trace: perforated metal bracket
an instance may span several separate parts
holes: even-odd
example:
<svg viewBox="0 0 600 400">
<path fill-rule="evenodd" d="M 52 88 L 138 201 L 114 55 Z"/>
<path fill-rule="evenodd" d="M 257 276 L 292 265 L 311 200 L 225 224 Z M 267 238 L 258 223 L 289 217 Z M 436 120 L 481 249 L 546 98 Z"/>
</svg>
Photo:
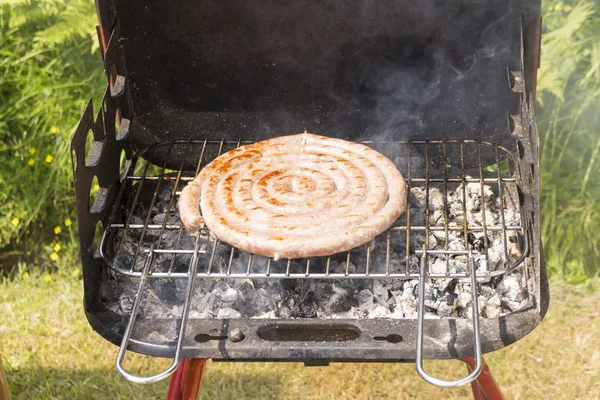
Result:
<svg viewBox="0 0 600 400">
<path fill-rule="evenodd" d="M 121 47 L 114 33 L 105 49 L 103 42 L 103 60 L 105 65 L 114 66 L 121 78 L 114 81 L 107 75 L 107 85 L 100 108 L 95 112 L 92 101 L 89 101 L 71 140 L 70 149 L 72 163 L 77 210 L 85 292 L 85 301 L 86 309 L 90 309 L 99 301 L 95 283 L 100 280 L 101 273 L 96 257 L 96 250 L 99 243 L 99 235 L 108 224 L 111 210 L 116 200 L 120 185 L 122 172 L 133 156 L 129 131 L 133 118 L 131 97 Z M 98 184 L 98 188 L 93 188 L 93 182 Z M 102 31 L 101 40 L 106 31 Z"/>
</svg>

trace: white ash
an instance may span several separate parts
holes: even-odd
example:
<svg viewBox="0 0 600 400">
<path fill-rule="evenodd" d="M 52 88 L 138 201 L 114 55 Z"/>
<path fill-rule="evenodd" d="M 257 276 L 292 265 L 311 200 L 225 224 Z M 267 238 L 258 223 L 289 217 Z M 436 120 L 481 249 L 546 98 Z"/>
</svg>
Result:
<svg viewBox="0 0 600 400">
<path fill-rule="evenodd" d="M 204 279 L 199 277 L 194 288 L 189 318 L 315 318 L 328 319 L 417 318 L 418 280 L 326 279 Z M 390 235 L 391 254 L 387 256 L 385 234 L 370 244 L 371 271 L 387 267 L 390 272 L 419 273 L 420 258 L 414 252 L 426 245 L 430 249 L 464 251 L 471 248 L 478 273 L 501 270 L 519 258 L 521 239 L 516 231 L 507 231 L 506 238 L 501 231 L 467 232 L 465 241 L 464 221 L 470 226 L 491 226 L 520 226 L 520 214 L 509 194 L 512 190 L 506 185 L 504 198 L 499 198 L 497 188 L 470 182 L 464 188 L 455 184 L 445 197 L 438 187 L 413 187 L 410 192 L 410 226 L 424 225 L 429 214 L 429 226 L 441 228 L 426 235 L 424 231 L 411 231 L 408 254 L 405 234 Z M 198 270 L 206 272 L 215 241 L 208 235 L 197 237 L 189 235 L 185 230 L 147 229 L 142 237 L 142 229 L 121 229 L 109 239 L 109 257 L 116 268 L 142 270 L 146 259 L 144 251 L 154 244 L 156 249 L 193 249 L 197 244 L 201 252 Z M 485 318 L 494 318 L 524 308 L 529 298 L 525 279 L 519 271 L 495 278 L 478 278 L 479 314 Z M 427 279 L 424 302 L 427 318 L 472 318 L 472 291 L 469 278 Z M 140 316 L 151 318 L 180 318 L 188 279 L 149 278 Z M 163 182 L 153 206 L 149 208 L 156 182 L 146 182 L 140 192 L 139 200 L 129 223 L 143 225 L 146 220 L 155 225 L 180 225 L 176 199 L 168 209 L 174 185 Z M 138 280 L 110 272 L 110 286 L 103 287 L 103 295 L 114 310 L 124 314 L 131 313 Z M 429 272 L 436 274 L 464 274 L 468 268 L 466 255 L 431 255 L 428 260 Z M 330 273 L 359 273 L 365 271 L 366 245 L 365 249 L 353 251 L 350 263 L 344 254 L 332 256 L 329 263 Z M 153 271 L 186 272 L 191 260 L 191 254 L 156 254 L 153 261 Z M 220 273 L 227 271 L 232 248 L 224 243 L 216 247 L 211 270 Z M 231 271 L 246 271 L 249 259 L 247 254 L 235 251 Z M 253 256 L 251 272 L 266 272 L 267 258 Z M 312 273 L 323 273 L 326 267 L 325 261 L 315 259 L 310 261 Z M 305 262 L 292 259 L 291 270 L 297 272 L 306 269 Z M 286 260 L 272 264 L 272 272 L 283 272 L 286 267 Z M 136 183 L 128 194 L 133 198 L 138 187 Z M 407 224 L 405 215 L 398 222 L 398 227 Z"/>
</svg>

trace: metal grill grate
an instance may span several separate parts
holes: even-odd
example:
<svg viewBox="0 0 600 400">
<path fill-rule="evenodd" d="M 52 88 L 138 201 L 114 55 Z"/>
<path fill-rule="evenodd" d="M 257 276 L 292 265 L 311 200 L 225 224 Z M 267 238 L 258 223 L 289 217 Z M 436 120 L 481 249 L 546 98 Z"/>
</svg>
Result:
<svg viewBox="0 0 600 400">
<path fill-rule="evenodd" d="M 149 277 L 187 278 L 190 270 L 197 271 L 197 276 L 204 278 L 309 278 L 326 279 L 357 278 L 384 279 L 389 278 L 418 279 L 420 258 L 425 247 L 428 256 L 442 257 L 446 264 L 446 272 L 427 268 L 427 276 L 431 278 L 464 278 L 469 276 L 468 267 L 458 271 L 450 268 L 450 259 L 464 257 L 470 252 L 480 254 L 476 263 L 477 277 L 489 278 L 503 274 L 520 266 L 529 250 L 529 231 L 520 190 L 518 165 L 509 151 L 495 144 L 466 140 L 462 141 L 362 142 L 390 158 L 406 178 L 409 190 L 417 188 L 424 194 L 424 204 L 419 208 L 410 194 L 413 205 L 385 232 L 368 244 L 348 252 L 327 257 L 274 261 L 269 258 L 245 253 L 216 239 L 206 229 L 193 237 L 182 227 L 177 214 L 177 201 L 181 190 L 203 167 L 224 152 L 252 142 L 232 141 L 175 141 L 151 147 L 153 151 L 162 151 L 167 161 L 174 155 L 183 162 L 175 169 L 168 169 L 166 164 L 156 166 L 143 159 L 148 149 L 141 151 L 128 163 L 122 178 L 116 203 L 123 205 L 114 209 L 99 246 L 99 253 L 116 272 L 131 276 L 142 276 L 142 270 L 147 267 Z M 472 221 L 467 216 L 468 187 L 478 189 L 483 196 L 484 191 L 491 189 L 497 198 L 496 205 L 500 223 L 492 224 L 487 222 L 486 202 L 482 200 L 479 212 L 480 221 Z M 489 241 L 502 241 L 502 260 L 494 269 L 490 269 Z M 448 198 L 454 192 L 462 202 L 462 221 L 451 214 Z M 443 202 L 442 214 L 433 215 L 430 197 L 435 192 Z M 478 248 L 470 242 L 477 234 L 485 243 Z M 456 239 L 465 247 L 457 250 L 450 245 Z"/>
</svg>

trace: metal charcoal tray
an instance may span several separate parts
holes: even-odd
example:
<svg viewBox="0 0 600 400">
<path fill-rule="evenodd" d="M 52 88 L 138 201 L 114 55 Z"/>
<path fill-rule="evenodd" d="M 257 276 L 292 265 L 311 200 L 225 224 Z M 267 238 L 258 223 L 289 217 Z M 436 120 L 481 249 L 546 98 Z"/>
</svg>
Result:
<svg viewBox="0 0 600 400">
<path fill-rule="evenodd" d="M 83 266 L 85 312 L 94 330 L 120 347 L 117 368 L 126 378 L 138 382 L 152 382 L 173 373 L 181 357 L 197 357 L 231 361 L 302 361 L 319 365 L 332 361 L 415 361 L 420 374 L 438 385 L 465 383 L 478 374 L 477 367 L 465 381 L 446 383 L 428 377 L 422 369 L 422 358 L 458 358 L 495 350 L 517 341 L 537 326 L 548 308 L 548 291 L 540 241 L 539 208 L 538 140 L 533 105 L 539 50 L 539 5 L 537 1 L 496 2 L 487 14 L 483 2 L 453 1 L 447 27 L 456 33 L 456 40 L 443 42 L 445 46 L 462 43 L 460 37 L 477 37 L 468 29 L 454 29 L 456 20 L 478 20 L 473 29 L 495 34 L 509 32 L 506 37 L 496 37 L 509 48 L 489 64 L 480 64 L 472 79 L 459 82 L 465 87 L 446 93 L 423 110 L 429 125 L 404 127 L 401 123 L 376 120 L 378 109 L 336 109 L 345 97 L 335 93 L 333 107 L 313 112 L 305 101 L 319 95 L 311 89 L 297 98 L 279 99 L 280 88 L 298 80 L 298 69 L 261 93 L 248 107 L 228 107 L 227 101 L 235 101 L 235 91 L 249 97 L 248 79 L 236 82 L 235 73 L 225 74 L 215 88 L 226 86 L 230 97 L 217 99 L 218 111 L 194 103 L 194 95 L 204 83 L 194 80 L 196 54 L 216 54 L 215 64 L 221 54 L 186 48 L 187 39 L 195 35 L 185 31 L 186 24 L 173 24 L 177 16 L 198 17 L 191 2 L 182 1 L 164 8 L 157 2 L 147 6 L 124 2 L 97 1 L 104 66 L 110 82 L 96 117 L 90 101 L 71 143 Z M 419 301 L 419 319 L 321 320 L 189 319 L 189 300 L 196 282 L 209 278 L 318 279 L 419 279 L 420 300 L 425 282 L 435 276 L 429 270 L 434 251 L 410 245 L 410 235 L 432 231 L 425 211 L 425 221 L 415 224 L 408 214 L 378 240 L 393 244 L 395 235 L 405 235 L 406 257 L 417 256 L 417 268 L 394 269 L 389 261 L 395 253 L 391 244 L 384 263 L 372 259 L 368 245 L 345 255 L 365 260 L 354 271 L 328 272 L 326 260 L 267 263 L 266 269 L 255 269 L 251 256 L 245 270 L 211 268 L 210 257 L 221 244 L 208 240 L 212 246 L 202 247 L 204 234 L 190 246 L 165 247 L 160 241 L 130 251 L 130 263 L 117 263 L 114 242 L 126 231 L 137 231 L 140 237 L 169 230 L 185 234 L 177 222 L 150 223 L 148 218 L 138 225 L 127 221 L 135 198 L 134 184 L 144 181 L 184 183 L 220 152 L 249 141 L 250 137 L 268 136 L 312 126 L 313 122 L 319 126 L 316 133 L 351 139 L 363 138 L 392 159 L 397 151 L 400 171 L 407 176 L 409 183 L 441 188 L 468 182 L 492 185 L 515 192 L 521 214 L 519 224 L 459 226 L 463 234 L 482 232 L 506 237 L 517 231 L 521 234 L 520 250 L 523 257 L 499 270 L 477 269 L 472 250 L 463 251 L 469 267 L 455 276 L 462 279 L 497 279 L 516 267 L 529 279 L 528 306 L 495 319 L 468 320 L 455 318 L 424 319 L 423 301 Z M 135 318 L 149 284 L 166 281 L 188 282 L 180 318 Z M 132 377 L 121 368 L 126 349 L 154 356 L 175 357 L 172 366 L 165 372 L 149 378 Z M 126 314 L 114 310 L 119 295 L 109 288 L 116 277 L 130 279 L 139 289 L 135 300 Z M 378 56 L 384 59 L 402 42 L 440 39 L 443 28 L 430 38 L 427 32 L 395 32 L 393 41 L 376 35 L 386 46 Z M 455 92 L 472 92 L 475 105 L 481 96 L 492 100 L 474 108 L 452 109 L 442 115 L 435 114 L 454 101 Z M 171 49 L 184 58 L 170 74 L 161 62 L 148 62 L 146 58 L 171 62 L 178 57 L 162 57 Z M 378 129 L 386 127 L 389 143 L 375 142 L 368 128 L 374 120 Z M 162 257 L 188 257 L 187 267 L 170 268 L 169 264 L 155 262 Z M 334 7 L 321 14 L 316 26 L 324 30 L 336 14 Z M 509 173 L 484 171 L 484 167 L 508 160 Z M 352 36 L 345 47 L 356 45 L 378 48 L 366 38 Z M 412 65 L 421 55 L 409 52 L 408 59 L 394 59 L 395 66 Z M 272 4 L 274 12 L 254 15 L 266 22 L 281 10 Z M 436 25 L 449 10 L 443 9 L 429 20 L 428 25 Z M 174 206 L 178 193 L 175 189 L 164 207 Z M 366 115 L 367 124 L 353 122 L 352 115 Z M 136 170 L 143 162 L 141 157 L 151 161 L 143 174 Z M 425 15 L 418 12 L 405 15 L 418 23 Z M 454 116 L 468 109 L 476 112 L 464 114 L 456 126 Z M 131 11 L 144 11 L 143 17 L 133 19 Z M 485 27 L 505 24 L 505 28 L 486 31 Z M 94 176 L 101 189 L 92 194 Z M 235 13 L 230 19 L 245 19 L 244 13 Z M 269 108 L 280 101 L 288 109 Z M 349 24 L 361 16 L 350 12 Z M 469 45 L 487 48 L 485 41 Z M 444 235 L 454 229 L 444 223 Z M 484 65 L 508 68 L 504 72 Z M 344 60 L 333 57 L 332 66 Z M 301 111 L 299 116 L 290 115 L 291 110 Z M 230 132 L 240 131 L 240 140 Z M 456 256 L 448 248 L 441 252 Z M 398 19 L 405 14 L 395 9 Z M 507 124 L 500 117 L 508 113 Z M 472 54 L 467 48 L 460 56 Z M 142 267 L 135 267 L 138 256 Z M 326 85 L 325 96 L 332 94 Z"/>
</svg>

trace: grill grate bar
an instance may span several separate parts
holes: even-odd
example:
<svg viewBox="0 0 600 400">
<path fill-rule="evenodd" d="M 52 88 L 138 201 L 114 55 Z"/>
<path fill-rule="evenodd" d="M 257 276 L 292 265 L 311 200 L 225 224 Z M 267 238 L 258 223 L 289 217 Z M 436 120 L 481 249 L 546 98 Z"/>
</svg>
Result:
<svg viewBox="0 0 600 400">
<path fill-rule="evenodd" d="M 477 151 L 480 182 L 481 205 L 482 211 L 482 219 L 483 231 L 485 239 L 483 246 L 484 246 L 486 262 L 485 267 L 485 272 L 489 272 L 490 263 L 489 250 L 489 246 L 487 242 L 488 238 L 487 229 L 486 207 L 487 207 L 485 199 L 483 176 L 483 169 L 481 153 L 481 145 L 479 142 L 477 145 Z"/>
<path fill-rule="evenodd" d="M 406 234 L 405 260 L 405 276 L 410 276 L 409 265 L 409 257 L 411 246 L 410 239 L 411 227 L 410 223 L 411 219 L 411 208 L 407 206 L 406 215 L 406 224 L 405 228 Z M 407 187 L 407 193 L 411 193 L 412 180 L 411 165 L 411 144 L 409 143 L 407 147 L 407 181 L 406 179 Z"/>
<path fill-rule="evenodd" d="M 467 243 L 468 241 L 468 233 L 469 231 L 468 226 L 468 222 L 466 204 L 466 185 L 464 182 L 466 182 L 465 164 L 464 151 L 464 145 L 462 142 L 460 145 L 461 176 L 463 180 L 461 184 L 462 202 L 463 217 L 464 221 L 463 225 L 464 237 L 464 242 Z"/>
<path fill-rule="evenodd" d="M 448 178 L 447 155 L 447 146 L 444 141 L 442 149 L 444 176 L 443 199 L 444 205 L 444 209 L 448 211 L 448 203 L 447 199 L 448 193 Z M 448 251 L 449 241 L 449 231 L 448 229 L 449 225 L 448 216 L 447 212 L 443 214 L 444 222 L 444 229 L 445 233 L 444 240 L 444 249 Z M 450 258 L 446 256 L 445 264 L 446 262 L 446 275 L 450 274 Z"/>
<path fill-rule="evenodd" d="M 126 192 L 125 213 L 114 212 L 105 231 L 100 251 L 110 267 L 128 276 L 142 276 L 135 261 L 139 255 L 153 251 L 155 262 L 169 267 L 153 267 L 150 278 L 168 277 L 175 278 L 188 278 L 188 269 L 181 267 L 183 261 L 194 255 L 200 264 L 197 270 L 198 277 L 213 278 L 250 278 L 297 279 L 308 278 L 331 279 L 419 279 L 419 270 L 414 257 L 422 252 L 418 248 L 424 243 L 430 254 L 441 254 L 446 268 L 426 272 L 429 278 L 468 278 L 467 271 L 450 269 L 450 258 L 458 256 L 451 251 L 450 235 L 460 234 L 460 240 L 487 264 L 479 269 L 477 277 L 488 277 L 501 275 L 519 266 L 527 255 L 529 248 L 528 222 L 522 210 L 514 210 L 520 213 L 520 219 L 505 219 L 506 205 L 501 201 L 495 212 L 500 212 L 503 218 L 494 217 L 494 223 L 488 223 L 485 201 L 482 202 L 480 220 L 472 220 L 467 209 L 467 185 L 476 186 L 483 194 L 489 184 L 501 199 L 517 190 L 520 176 L 512 155 L 500 146 L 476 141 L 434 141 L 392 142 L 382 147 L 382 153 L 394 160 L 405 175 L 408 190 L 423 190 L 425 200 L 421 210 L 410 206 L 394 225 L 371 242 L 345 253 L 327 257 L 278 261 L 245 253 L 214 238 L 208 229 L 203 229 L 191 237 L 176 217 L 168 221 L 171 212 L 176 211 L 177 200 L 182 187 L 199 173 L 204 166 L 224 152 L 246 143 L 241 141 L 186 141 L 167 142 L 168 153 L 185 154 L 184 162 L 189 154 L 199 154 L 198 162 L 193 166 L 185 166 L 181 163 L 178 170 L 167 170 L 166 165 L 153 167 L 139 156 L 135 156 L 119 191 L 119 201 Z M 469 238 L 474 234 L 502 240 L 503 266 L 491 271 L 487 245 L 478 250 L 470 247 Z M 122 248 L 125 235 L 133 235 L 136 241 L 134 262 L 130 265 L 115 265 L 116 256 Z M 450 195 L 461 197 L 463 217 L 458 223 L 450 223 L 449 211 Z M 511 259 L 514 255 L 508 244 L 518 232 L 523 243 L 515 245 L 523 250 L 517 260 Z M 156 203 L 166 210 L 167 217 L 156 222 L 153 207 Z M 505 159 L 517 174 L 509 177 L 499 166 Z M 153 190 L 149 205 L 141 204 L 150 194 L 142 195 L 143 185 L 150 185 Z M 496 170 L 491 170 L 483 164 L 484 152 L 487 158 L 495 161 Z M 435 208 L 430 203 L 432 194 L 442 196 Z M 452 148 L 459 163 L 451 166 Z M 143 210 L 143 218 L 135 217 L 133 212 Z M 160 190 L 168 190 L 168 197 L 163 193 L 159 199 Z M 440 217 L 440 206 L 445 210 Z M 165 239 L 170 233 L 172 240 Z"/>
<path fill-rule="evenodd" d="M 429 143 L 426 143 L 425 148 L 425 173 L 426 177 L 425 186 L 425 245 L 428 250 L 430 243 L 429 233 L 430 235 L 430 227 L 429 223 L 430 219 L 430 202 L 429 195 L 430 191 L 429 168 Z"/>
<path fill-rule="evenodd" d="M 487 231 L 502 231 L 519 230 L 523 227 L 520 225 L 491 225 L 487 227 Z M 166 230 L 177 230 L 182 228 L 181 224 L 168 224 L 164 226 Z M 468 231 L 473 232 L 483 231 L 483 227 L 475 225 L 467 225 Z M 423 225 L 409 226 L 410 231 L 423 231 L 427 229 L 427 227 Z M 138 224 L 131 224 L 126 228 L 131 229 L 143 229 L 146 225 Z M 400 226 L 398 227 L 394 227 L 389 229 L 390 232 L 406 231 L 406 226 Z M 446 231 L 445 227 L 431 226 L 428 229 L 433 232 L 436 231 Z M 162 225 L 158 224 L 149 224 L 146 228 L 151 230 L 154 229 L 161 229 Z M 464 230 L 464 227 L 448 226 L 448 231 L 460 231 Z M 126 224 L 115 223 L 108 225 L 112 228 L 124 228 Z M 199 232 L 210 232 L 207 230 L 202 230 Z"/>
<path fill-rule="evenodd" d="M 505 212 L 504 207 L 504 194 L 503 185 L 498 180 L 498 190 L 501 201 L 500 200 L 500 205 L 502 225 L 506 225 L 505 217 L 504 212 Z M 502 230 L 503 240 L 503 261 L 506 263 L 509 259 L 508 248 L 507 243 L 508 239 L 506 230 Z M 500 165 L 501 165 L 498 145 L 494 146 L 497 170 L 498 177 L 501 177 L 501 169 Z"/>
<path fill-rule="evenodd" d="M 428 179 L 422 178 L 414 178 L 412 179 L 414 183 L 423 183 L 427 182 L 434 183 L 442 183 L 446 182 L 451 183 L 462 183 L 464 179 L 458 178 L 438 178 L 432 177 Z M 147 181 L 155 181 L 161 179 L 157 176 L 148 176 L 144 178 L 143 176 L 128 176 L 125 180 L 135 182 L 143 179 Z M 502 183 L 515 183 L 518 181 L 514 178 L 509 178 L 504 177 L 500 178 Z M 466 183 L 479 183 L 481 179 L 477 178 L 465 178 Z M 498 178 L 484 178 L 483 181 L 485 183 L 496 183 Z M 187 182 L 192 181 L 195 177 L 189 176 L 187 177 L 182 177 L 181 180 L 183 182 Z M 177 195 L 179 195 L 181 191 L 177 191 Z"/>
<path fill-rule="evenodd" d="M 347 275 L 344 273 L 317 274 L 311 273 L 307 276 L 306 271 L 300 272 L 280 272 L 276 273 L 270 272 L 268 276 L 265 272 L 259 276 L 253 274 L 247 275 L 246 271 L 243 272 L 219 273 L 214 272 L 209 275 L 199 271 L 198 276 L 202 278 L 219 279 L 246 279 L 250 278 L 255 279 L 267 278 L 278 279 L 334 279 L 338 280 L 349 279 L 418 279 L 419 273 L 409 273 L 407 276 L 404 272 L 387 274 L 385 273 L 370 273 L 368 276 L 363 273 L 350 273 Z M 148 277 L 153 278 L 189 278 L 188 272 L 174 272 L 170 274 L 167 272 L 154 272 Z M 430 273 L 426 274 L 428 278 L 437 279 L 455 278 L 462 279 L 466 277 L 466 273 Z M 505 275 L 506 271 L 493 271 L 486 273 L 481 272 L 477 274 L 477 278 L 487 278 Z M 139 274 L 123 271 L 123 275 L 137 277 Z"/>
</svg>

